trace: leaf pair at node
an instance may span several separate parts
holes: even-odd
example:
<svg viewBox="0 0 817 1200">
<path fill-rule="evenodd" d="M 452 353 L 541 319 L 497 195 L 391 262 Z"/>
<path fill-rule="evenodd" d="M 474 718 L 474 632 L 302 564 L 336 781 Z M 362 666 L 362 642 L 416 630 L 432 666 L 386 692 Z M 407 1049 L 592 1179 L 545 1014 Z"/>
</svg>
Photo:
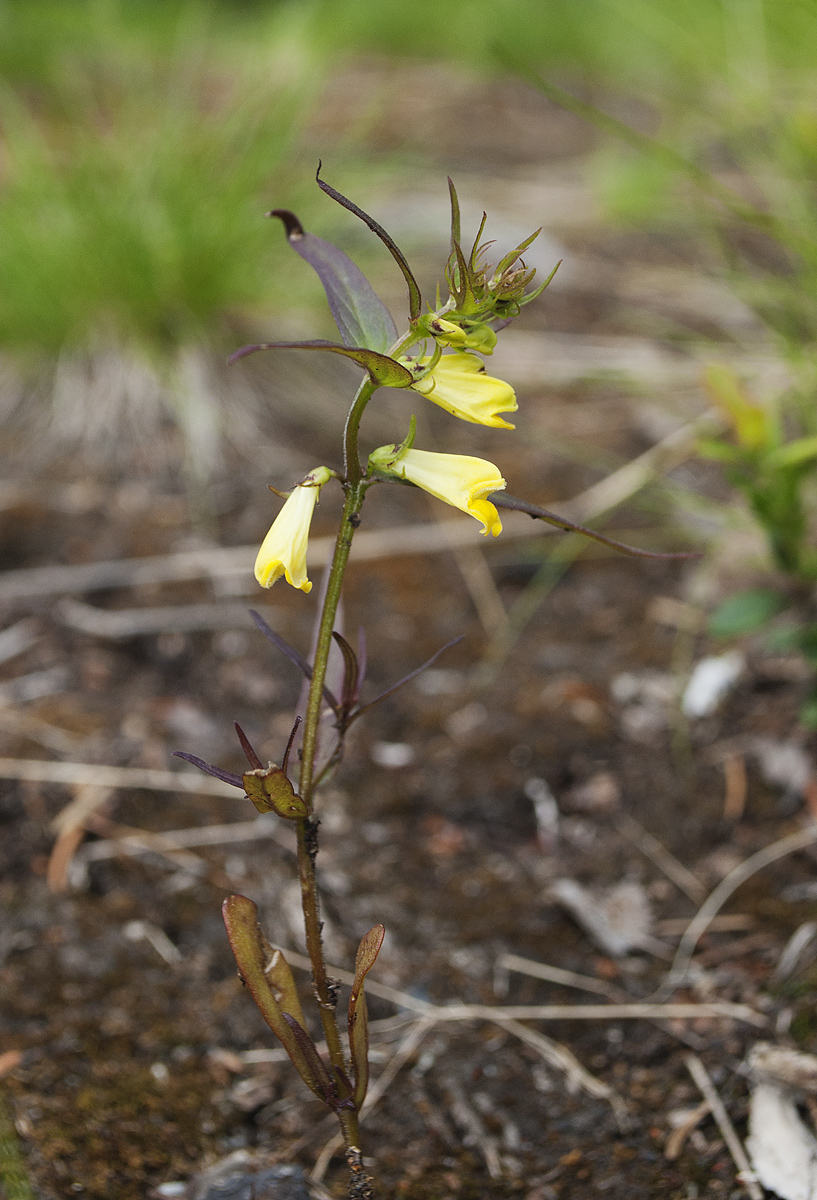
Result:
<svg viewBox="0 0 817 1200">
<path fill-rule="evenodd" d="M 320 1100 L 336 1113 L 346 1108 L 360 1110 L 368 1088 L 368 1020 L 364 989 L 365 977 L 375 962 L 385 935 L 385 927 L 376 924 L 361 940 L 356 957 L 355 972 L 349 1003 L 348 1020 L 351 1078 L 341 1065 L 324 1062 L 309 1034 L 291 971 L 282 951 L 270 945 L 259 926 L 257 906 L 247 897 L 234 895 L 225 899 L 222 908 L 224 922 L 240 975 L 266 1022 L 279 1039 L 305 1083 Z"/>
<path fill-rule="evenodd" d="M 344 664 L 344 677 L 340 696 L 336 697 L 325 685 L 323 691 L 324 699 L 336 717 L 336 727 L 342 737 L 354 721 L 430 667 L 443 653 L 461 642 L 464 635 L 456 637 L 437 650 L 430 658 L 365 704 L 359 702 L 360 693 L 365 679 L 367 660 L 365 634 L 361 628 L 357 654 L 348 641 L 337 630 L 333 631 L 333 637 L 343 656 Z M 305 658 L 270 627 L 258 612 L 251 610 L 250 615 L 260 632 L 301 671 L 307 681 L 312 679 L 312 668 Z"/>
</svg>

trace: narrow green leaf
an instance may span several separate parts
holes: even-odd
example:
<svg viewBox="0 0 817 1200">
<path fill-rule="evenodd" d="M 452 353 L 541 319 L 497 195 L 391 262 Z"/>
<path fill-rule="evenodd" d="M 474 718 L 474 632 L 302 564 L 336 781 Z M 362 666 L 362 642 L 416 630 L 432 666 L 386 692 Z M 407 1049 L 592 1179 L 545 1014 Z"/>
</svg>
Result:
<svg viewBox="0 0 817 1200">
<path fill-rule="evenodd" d="M 321 1058 L 312 1040 L 300 1024 L 290 1014 L 284 1013 L 284 1020 L 306 1061 L 310 1071 L 317 1082 L 318 1092 L 320 1096 L 329 1107 L 337 1108 L 337 1097 L 332 1079 L 326 1065 Z"/>
<path fill-rule="evenodd" d="M 411 373 L 402 364 L 382 353 L 363 347 L 351 347 L 339 345 L 322 339 L 316 339 L 307 341 L 264 343 L 247 345 L 234 352 L 227 360 L 230 365 L 253 352 L 272 349 L 292 349 L 326 351 L 343 355 L 355 361 L 369 373 L 373 380 L 381 386 L 401 388 L 410 386 L 414 381 Z"/>
<path fill-rule="evenodd" d="M 530 244 L 538 237 L 541 232 L 541 226 L 512 251 L 507 254 L 497 265 L 495 269 L 495 275 L 499 276 L 513 264 Z"/>
<path fill-rule="evenodd" d="M 452 179 L 448 176 L 448 182 L 451 210 L 451 236 L 452 248 L 455 242 L 460 242 L 461 238 L 461 225 L 460 208 L 457 193 Z"/>
<path fill-rule="evenodd" d="M 817 459 L 817 435 L 797 439 L 777 449 L 768 455 L 765 462 L 768 467 L 778 469 L 803 465 L 810 461 Z"/>
<path fill-rule="evenodd" d="M 707 627 L 709 633 L 716 637 L 733 637 L 748 633 L 759 628 L 783 609 L 786 604 L 786 599 L 773 589 L 752 589 L 735 594 L 720 604 L 710 616 Z"/>
<path fill-rule="evenodd" d="M 385 927 L 379 924 L 368 931 L 360 941 L 356 957 L 355 974 L 349 1001 L 348 1018 L 348 1035 L 354 1083 L 354 1102 L 357 1109 L 361 1107 L 368 1088 L 369 1071 L 368 1058 L 368 1017 L 364 989 L 365 978 L 377 958 L 385 936 Z"/>
</svg>

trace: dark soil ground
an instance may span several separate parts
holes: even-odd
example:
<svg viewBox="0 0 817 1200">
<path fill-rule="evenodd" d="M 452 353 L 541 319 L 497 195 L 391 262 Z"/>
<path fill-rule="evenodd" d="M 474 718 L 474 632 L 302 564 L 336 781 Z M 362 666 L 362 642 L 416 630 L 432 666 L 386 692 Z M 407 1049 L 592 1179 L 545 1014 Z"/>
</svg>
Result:
<svg viewBox="0 0 817 1200">
<path fill-rule="evenodd" d="M 797 662 L 749 645 L 747 670 L 715 714 L 686 724 L 672 702 L 627 693 L 621 675 L 671 680 L 714 646 L 662 617 L 670 598 L 686 603 L 698 564 L 587 553 L 547 592 L 492 679 L 473 680 L 490 639 L 474 603 L 518 602 L 554 538 L 495 542 L 460 564 L 451 551 L 385 557 L 350 568 L 346 628 L 366 627 L 373 695 L 459 633 L 466 635 L 425 680 L 409 685 L 361 721 L 340 771 L 323 796 L 320 861 L 329 961 L 349 969 L 359 937 L 378 920 L 389 933 L 373 979 L 438 1004 L 571 1004 L 600 998 L 500 967 L 508 952 L 591 977 L 633 999 L 648 999 L 660 984 L 694 903 L 625 834 L 621 814 L 634 818 L 710 890 L 740 860 L 801 824 L 802 796 L 765 779 L 748 749 L 757 736 L 813 750 L 796 719 L 808 683 Z M 334 1131 L 288 1064 L 265 1052 L 274 1041 L 237 978 L 218 909 L 232 889 L 255 898 L 271 941 L 300 948 L 290 834 L 193 849 L 197 859 L 152 853 L 91 862 L 85 881 L 51 863 L 52 892 L 45 878 L 56 837 L 51 821 L 81 790 L 56 783 L 4 782 L 1 803 L 3 1049 L 7 1106 L 34 1190 L 41 1199 L 138 1200 L 238 1149 L 309 1169 Z M 724 911 L 736 918 L 705 934 L 696 951 L 696 977 L 674 999 L 740 1001 L 767 1018 L 767 1028 L 714 1017 L 660 1024 L 643 1020 L 527 1022 L 566 1047 L 623 1101 L 623 1110 L 575 1088 L 535 1048 L 488 1019 L 429 1028 L 364 1125 L 383 1196 L 565 1200 L 602 1192 L 613 1199 L 742 1195 L 718 1129 L 707 1117 L 674 1162 L 664 1155 L 673 1112 L 700 1102 L 683 1058 L 692 1046 L 705 1063 L 739 1131 L 744 1132 L 749 1087 L 741 1063 L 756 1038 L 781 1036 L 813 1050 L 816 974 L 808 964 L 783 982 L 771 977 L 787 940 L 816 907 L 792 886 L 814 879 L 814 860 L 806 851 L 762 871 L 737 892 Z M 0 753 L 15 758 L 170 769 L 177 747 L 238 769 L 231 721 L 240 720 L 265 757 L 279 759 L 299 692 L 297 673 L 239 616 L 221 628 L 106 639 L 71 627 L 60 591 L 2 605 L 2 628 L 30 619 L 32 644 L 0 666 Z M 196 543 L 184 494 L 175 435 L 165 426 L 114 470 L 49 444 L 43 452 L 10 437 L 0 564 L 6 569 L 168 553 Z M 641 397 L 615 378 L 521 389 L 518 435 L 460 426 L 444 413 L 425 414 L 424 441 L 498 461 L 513 493 L 556 506 L 651 445 L 641 414 L 663 397 Z M 439 165 L 515 184 L 542 165 L 571 174 L 588 135 L 528 93 L 463 85 L 449 104 Z M 264 435 L 276 439 L 274 472 L 240 449 L 225 448 L 227 467 L 213 488 L 221 546 L 260 540 L 273 510 L 264 487 L 321 460 L 333 463 L 346 386 L 314 373 L 290 378 L 326 396 L 331 427 L 309 428 L 276 392 Z M 88 820 L 79 858 L 97 840 L 250 820 L 248 800 L 117 789 Z M 652 944 L 617 957 L 603 952 L 551 897 L 551 884 L 566 877 L 600 889 L 630 879 L 652 906 Z M 653 331 L 659 300 L 640 325 L 615 291 L 566 286 L 527 310 L 520 329 L 613 337 Z M 620 263 L 707 269 L 702 249 L 691 232 L 622 232 L 598 226 L 558 231 L 568 252 Z M 72 598 L 108 610 L 240 601 L 201 581 L 103 590 Z M 242 589 L 289 642 L 307 650 L 315 601 L 278 584 L 268 596 Z M 387 528 L 451 515 L 403 489 L 378 489 L 364 514 L 364 528 Z M 656 496 L 608 525 L 660 550 L 680 544 Z M 394 1004 L 372 995 L 376 1078 L 412 1027 Z M 725 812 L 724 746 L 748 772 L 745 802 Z M 714 472 L 685 465 L 671 481 L 716 500 L 725 494 Z M 410 163 L 430 115 L 417 101 L 405 149 Z M 322 1186 L 344 1195 L 343 1162 L 333 1159 Z M 369 135 L 374 149 L 394 134 L 390 109 Z M 330 532 L 336 504 L 327 491 L 315 532 Z M 568 442 L 585 446 L 579 463 L 553 452 Z M 713 337 L 690 316 L 683 337 Z M 259 388 L 275 374 L 269 362 L 251 377 Z"/>
</svg>

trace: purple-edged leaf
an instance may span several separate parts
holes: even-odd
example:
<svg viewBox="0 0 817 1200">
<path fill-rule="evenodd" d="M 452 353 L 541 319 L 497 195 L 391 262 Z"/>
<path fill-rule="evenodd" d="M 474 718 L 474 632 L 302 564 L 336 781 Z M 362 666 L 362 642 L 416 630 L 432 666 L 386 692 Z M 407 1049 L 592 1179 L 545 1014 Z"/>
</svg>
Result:
<svg viewBox="0 0 817 1200">
<path fill-rule="evenodd" d="M 344 661 L 344 679 L 341 694 L 341 707 L 347 712 L 351 709 L 357 700 L 359 688 L 359 668 L 356 654 L 346 639 L 335 629 L 332 635 L 342 652 Z"/>
<path fill-rule="evenodd" d="M 367 644 L 364 626 L 360 626 L 358 633 L 358 650 L 357 652 L 359 676 L 358 681 L 358 692 L 362 688 L 366 678 L 367 666 Z"/>
<path fill-rule="evenodd" d="M 269 944 L 259 928 L 257 917 L 257 905 L 242 895 L 232 895 L 225 899 L 222 906 L 222 914 L 230 943 L 240 975 L 251 994 L 263 1018 L 282 1043 L 303 1080 L 318 1098 L 325 1100 L 322 1075 L 314 1070 L 314 1063 L 305 1052 L 290 1023 L 295 1020 L 283 1011 L 272 990 L 265 971 L 269 963 Z M 326 1070 L 321 1063 L 327 1079 Z"/>
<path fill-rule="evenodd" d="M 174 751 L 173 756 L 178 757 L 190 763 L 204 772 L 220 780 L 225 783 L 235 786 L 243 790 L 243 784 L 241 776 L 230 772 L 225 771 L 193 755 L 186 752 Z"/>
<path fill-rule="evenodd" d="M 405 278 L 409 294 L 409 306 L 411 319 L 416 320 L 422 310 L 422 298 L 418 284 L 405 257 L 387 231 L 373 218 L 358 206 L 320 178 L 321 163 L 319 162 L 316 180 L 320 188 L 335 201 L 361 219 L 382 241 L 394 258 Z"/>
<path fill-rule="evenodd" d="M 312 677 L 312 667 L 308 662 L 296 649 L 292 647 L 275 631 L 270 627 L 257 611 L 250 609 L 250 615 L 259 631 L 286 657 L 301 670 L 306 680 L 310 681 Z M 325 686 L 323 690 L 324 697 L 332 709 L 337 713 L 339 705 L 332 692 Z"/>
<path fill-rule="evenodd" d="M 290 735 L 288 739 L 281 765 L 281 769 L 286 776 L 288 769 L 289 760 L 293 745 L 300 726 L 302 722 L 302 716 L 296 715 Z"/>
<path fill-rule="evenodd" d="M 361 940 L 356 956 L 355 973 L 348 1007 L 348 1035 L 354 1082 L 354 1102 L 357 1109 L 361 1107 L 367 1091 L 369 1074 L 368 1059 L 368 1019 L 364 988 L 365 977 L 375 962 L 385 937 L 385 927 L 379 923 L 368 931 Z"/>
<path fill-rule="evenodd" d="M 345 346 L 360 346 L 379 351 L 386 351 L 397 340 L 397 330 L 391 314 L 375 293 L 365 276 L 348 256 L 330 242 L 304 231 L 296 216 L 288 210 L 276 209 L 266 215 L 282 219 L 289 244 L 317 273 L 324 287 L 331 312 Z"/>
<path fill-rule="evenodd" d="M 386 355 L 364 347 L 355 347 L 343 346 L 321 339 L 313 339 L 308 341 L 261 343 L 244 346 L 229 356 L 227 363 L 231 364 L 254 352 L 272 349 L 293 349 L 327 351 L 343 355 L 351 359 L 368 372 L 371 377 L 378 385 L 396 388 L 409 387 L 414 381 L 412 374 L 401 364 Z"/>
<path fill-rule="evenodd" d="M 333 1081 L 325 1064 L 308 1034 L 295 1018 L 290 1013 L 283 1013 L 283 1018 L 297 1043 L 300 1051 L 307 1063 L 311 1074 L 316 1080 L 320 1089 L 319 1094 L 326 1104 L 334 1110 L 337 1106 L 337 1097 Z"/>
<path fill-rule="evenodd" d="M 355 719 L 406 684 L 415 678 L 428 668 L 447 650 L 458 644 L 463 640 L 465 635 L 460 635 L 447 643 L 432 655 L 428 660 L 381 693 L 375 698 L 357 709 L 353 715 L 353 719 Z"/>
<path fill-rule="evenodd" d="M 702 557 L 702 552 L 659 552 L 633 547 L 608 537 L 594 530 L 577 524 L 548 510 L 511 496 L 504 492 L 496 492 L 487 497 L 494 506 L 525 513 L 567 532 L 577 533 L 630 556 L 657 559 L 689 559 Z"/>
</svg>

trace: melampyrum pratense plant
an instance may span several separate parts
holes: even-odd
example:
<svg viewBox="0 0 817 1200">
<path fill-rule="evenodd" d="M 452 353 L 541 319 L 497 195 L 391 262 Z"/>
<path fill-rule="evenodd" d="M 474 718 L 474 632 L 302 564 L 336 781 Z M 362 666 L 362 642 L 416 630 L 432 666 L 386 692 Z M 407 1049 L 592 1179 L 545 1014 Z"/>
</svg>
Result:
<svg viewBox="0 0 817 1200">
<path fill-rule="evenodd" d="M 651 557 L 665 557 L 626 546 L 504 493 L 506 483 L 496 465 L 484 459 L 415 447 L 415 417 L 402 440 L 376 448 L 362 461 L 358 432 L 368 404 L 381 386 L 410 390 L 463 420 L 505 430 L 515 428 L 504 418 L 518 408 L 512 386 L 487 374 L 480 355 L 491 355 L 500 330 L 545 289 L 553 275 L 531 290 L 534 273 L 520 258 L 539 230 L 489 268 L 481 223 L 470 254 L 462 250 L 458 199 L 451 181 L 451 252 L 445 269 L 448 297 L 424 312 L 420 290 L 406 258 L 383 227 L 318 176 L 318 184 L 327 195 L 364 221 L 388 248 L 403 274 L 408 288 L 408 318 L 402 332 L 357 266 L 334 245 L 305 231 L 292 211 L 272 210 L 282 222 L 290 245 L 319 275 L 342 340 L 339 344 L 322 340 L 248 345 L 234 353 L 232 361 L 260 350 L 286 347 L 345 355 L 365 371 L 348 411 L 339 466 L 317 465 L 281 497 L 286 499 L 259 551 L 254 571 L 260 585 L 270 588 L 282 575 L 293 588 L 311 591 L 305 560 L 310 522 L 322 488 L 335 484 L 343 490 L 344 501 L 334 552 L 324 586 L 311 664 L 253 613 L 260 631 L 302 671 L 309 684 L 304 713 L 297 716 L 281 765 L 263 765 L 239 726 L 235 726 L 250 767 L 243 775 L 232 774 L 186 753 L 179 756 L 244 792 L 261 813 L 273 812 L 296 826 L 298 864 L 307 947 L 328 1061 L 320 1054 L 309 1032 L 291 972 L 282 952 L 272 947 L 259 929 L 256 904 L 237 894 L 224 900 L 223 915 L 240 974 L 268 1025 L 280 1040 L 305 1084 L 339 1118 L 350 1175 L 349 1196 L 362 1200 L 374 1194 L 362 1161 L 359 1120 L 368 1085 L 368 1041 L 364 979 L 377 958 L 386 930 L 376 924 L 360 941 L 347 1013 L 348 1046 L 344 1049 L 337 1017 L 338 983 L 329 977 L 323 954 L 315 863 L 318 846 L 314 794 L 340 763 L 346 732 L 360 715 L 433 662 L 437 655 L 375 700 L 361 702 L 366 647 L 355 650 L 335 627 L 345 569 L 367 491 L 377 484 L 415 486 L 474 517 L 495 538 L 502 529 L 498 508 L 516 509 L 563 529 L 582 533 L 624 552 Z M 333 644 L 342 652 L 344 677 L 337 695 L 327 687 L 327 665 Z M 290 753 L 301 724 L 300 762 L 295 783 L 289 777 Z"/>
</svg>

